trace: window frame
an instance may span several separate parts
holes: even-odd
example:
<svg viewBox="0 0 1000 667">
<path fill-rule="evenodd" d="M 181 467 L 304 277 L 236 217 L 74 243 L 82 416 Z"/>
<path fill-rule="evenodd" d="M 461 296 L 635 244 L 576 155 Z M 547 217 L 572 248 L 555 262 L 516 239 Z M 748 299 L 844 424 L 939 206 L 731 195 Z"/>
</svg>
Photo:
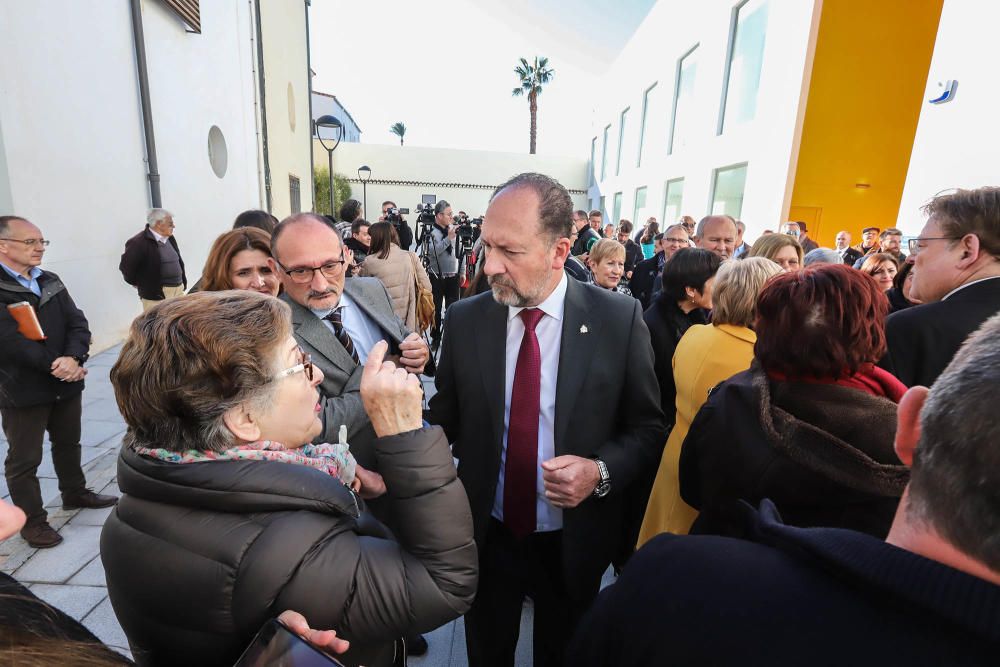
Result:
<svg viewBox="0 0 1000 667">
<path fill-rule="evenodd" d="M 680 95 L 680 87 L 682 70 L 684 61 L 696 51 L 700 47 L 700 42 L 696 43 L 679 57 L 675 66 L 674 86 L 671 119 L 668 138 L 667 151 L 668 155 L 674 155 L 674 143 L 676 136 L 676 124 L 678 103 Z"/>
</svg>

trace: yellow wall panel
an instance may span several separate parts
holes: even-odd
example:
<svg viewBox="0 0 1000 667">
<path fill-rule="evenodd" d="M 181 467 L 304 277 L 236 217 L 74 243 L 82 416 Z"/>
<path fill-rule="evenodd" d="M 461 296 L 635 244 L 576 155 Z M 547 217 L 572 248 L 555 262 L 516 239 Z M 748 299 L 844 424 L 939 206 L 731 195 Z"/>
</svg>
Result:
<svg viewBox="0 0 1000 667">
<path fill-rule="evenodd" d="M 859 242 L 861 229 L 867 226 L 891 227 L 896 220 L 926 83 L 943 0 L 826 0 L 823 5 L 791 202 L 790 219 L 796 219 L 794 212 L 812 213 L 821 224 L 818 230 L 809 225 L 810 236 L 822 246 L 833 247 L 836 233 L 845 228 Z"/>
</svg>

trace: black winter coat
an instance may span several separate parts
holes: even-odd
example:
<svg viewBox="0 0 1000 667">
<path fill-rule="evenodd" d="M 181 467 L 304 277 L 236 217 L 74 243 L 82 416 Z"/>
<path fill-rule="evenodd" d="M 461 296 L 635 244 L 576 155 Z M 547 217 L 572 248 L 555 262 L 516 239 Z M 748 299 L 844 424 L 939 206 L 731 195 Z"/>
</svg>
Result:
<svg viewBox="0 0 1000 667">
<path fill-rule="evenodd" d="M 111 601 L 139 665 L 232 665 L 263 623 L 288 608 L 302 613 L 313 628 L 335 629 L 352 647 L 340 660 L 348 665 L 391 665 L 396 639 L 412 632 L 426 632 L 460 616 L 471 604 L 477 581 L 477 559 L 468 500 L 456 472 L 444 434 L 436 427 L 378 439 L 375 446 L 379 469 L 387 484 L 386 506 L 393 517 L 396 540 L 338 480 L 310 467 L 267 461 L 220 461 L 180 464 L 143 457 L 124 445 L 119 461 L 118 480 L 123 496 L 101 532 L 101 552 Z"/>
<path fill-rule="evenodd" d="M 679 470 L 680 492 L 684 501 L 701 512 L 690 533 L 707 533 L 735 536 L 733 514 L 741 499 L 755 506 L 766 498 L 774 502 L 787 524 L 805 527 L 822 526 L 848 528 L 882 538 L 887 534 L 910 473 L 893 452 L 897 405 L 889 399 L 874 396 L 853 388 L 823 384 L 771 381 L 755 360 L 750 369 L 740 373 L 714 388 L 693 422 L 681 450 Z"/>
<path fill-rule="evenodd" d="M 709 324 L 708 313 L 702 309 L 696 309 L 686 314 L 678 307 L 677 302 L 661 293 L 644 313 L 643 318 L 649 330 L 654 354 L 654 366 L 660 388 L 661 407 L 664 413 L 668 428 L 673 425 L 676 414 L 676 391 L 672 360 L 678 343 L 685 332 L 694 324 Z"/>
<path fill-rule="evenodd" d="M 657 253 L 652 257 L 638 263 L 635 268 L 629 286 L 633 296 L 641 302 L 643 310 L 647 309 L 650 305 L 655 288 L 655 284 L 660 276 L 659 263 L 663 256 L 663 251 Z"/>
<path fill-rule="evenodd" d="M 147 225 L 144 230 L 126 241 L 125 249 L 121 257 L 119 269 L 126 283 L 136 287 L 140 298 L 150 300 L 161 300 L 165 298 L 162 288 L 161 277 L 161 262 L 159 253 L 158 242 Z M 172 234 L 168 240 L 178 255 L 182 276 L 183 286 L 187 288 L 187 282 L 184 264 L 176 239 Z"/>
<path fill-rule="evenodd" d="M 84 381 L 69 383 L 61 381 L 51 375 L 51 364 L 57 358 L 63 356 L 79 357 L 83 362 L 87 359 L 91 342 L 91 335 L 87 319 L 74 302 L 59 277 L 50 271 L 43 271 L 38 280 L 41 290 L 41 298 L 21 285 L 5 271 L 0 268 L 0 407 L 25 407 L 49 403 L 75 396 L 83 391 Z M 31 341 L 18 332 L 16 323 L 6 306 L 26 300 L 34 307 L 47 340 Z"/>
</svg>

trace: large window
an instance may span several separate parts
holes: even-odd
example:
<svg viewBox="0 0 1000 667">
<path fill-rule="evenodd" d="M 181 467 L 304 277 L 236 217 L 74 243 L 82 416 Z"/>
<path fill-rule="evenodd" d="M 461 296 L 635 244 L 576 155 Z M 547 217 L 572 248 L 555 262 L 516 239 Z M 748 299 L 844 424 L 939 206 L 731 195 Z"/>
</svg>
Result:
<svg viewBox="0 0 1000 667">
<path fill-rule="evenodd" d="M 640 224 L 639 219 L 640 214 L 643 213 L 646 206 L 647 192 L 647 188 L 644 186 L 635 189 L 634 205 L 632 219 L 633 225 L 637 225 Z"/>
<path fill-rule="evenodd" d="M 637 150 L 637 159 L 636 166 L 641 167 L 642 156 L 643 152 L 645 136 L 647 127 L 647 120 L 649 112 L 649 108 L 650 96 L 657 83 L 653 83 L 644 93 L 641 113 L 640 126 Z"/>
<path fill-rule="evenodd" d="M 693 98 L 697 69 L 697 45 L 690 50 L 678 61 L 675 82 L 674 99 L 670 133 L 668 144 L 668 154 L 672 154 L 681 149 L 688 143 L 691 133 L 697 122 L 697 116 Z"/>
<path fill-rule="evenodd" d="M 620 174 L 621 163 L 624 150 L 625 132 L 627 116 L 630 108 L 626 108 L 621 112 L 620 117 L 619 133 L 618 137 L 617 154 L 615 172 L 616 176 Z"/>
<path fill-rule="evenodd" d="M 596 153 L 596 145 L 597 137 L 593 137 L 591 144 L 590 158 L 589 171 L 589 179 L 588 183 L 592 185 L 594 184 L 595 176 L 596 165 L 595 161 Z"/>
<path fill-rule="evenodd" d="M 603 181 L 606 177 L 607 156 L 608 142 L 608 138 L 611 126 L 609 125 L 604 128 L 603 135 L 602 161 L 601 170 L 601 180 Z"/>
<path fill-rule="evenodd" d="M 606 197 L 601 195 L 600 199 L 600 203 L 599 208 L 604 222 L 608 221 L 608 216 L 606 206 Z"/>
<path fill-rule="evenodd" d="M 741 214 L 747 170 L 747 163 L 716 169 L 714 173 L 712 196 L 711 215 L 726 214 L 738 219 Z"/>
<path fill-rule="evenodd" d="M 664 232 L 666 227 L 678 222 L 682 214 L 682 204 L 684 184 L 684 178 L 672 179 L 666 183 L 664 197 L 664 203 L 661 228 Z"/>
<path fill-rule="evenodd" d="M 730 34 L 728 63 L 723 85 L 722 107 L 720 111 L 719 134 L 733 125 L 754 119 L 761 72 L 768 15 L 767 0 L 745 0 L 734 8 Z"/>
<path fill-rule="evenodd" d="M 622 192 L 618 192 L 614 194 L 613 215 L 610 221 L 616 228 L 621 218 L 622 198 Z"/>
</svg>

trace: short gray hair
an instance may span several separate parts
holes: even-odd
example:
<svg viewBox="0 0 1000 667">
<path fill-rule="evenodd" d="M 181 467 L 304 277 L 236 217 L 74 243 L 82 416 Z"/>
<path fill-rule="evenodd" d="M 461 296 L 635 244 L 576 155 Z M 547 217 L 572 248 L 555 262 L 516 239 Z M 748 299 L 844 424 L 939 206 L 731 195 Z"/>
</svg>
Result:
<svg viewBox="0 0 1000 667">
<path fill-rule="evenodd" d="M 995 315 L 970 336 L 932 387 L 920 415 L 921 433 L 913 458 L 907 518 L 927 524 L 959 550 L 981 562 L 994 571 L 1000 571 L 1000 427 L 1000 417 L 996 409 L 996 389 L 1000 384 L 1000 315 Z"/>
<path fill-rule="evenodd" d="M 803 266 L 809 266 L 815 264 L 839 264 L 843 263 L 840 254 L 835 250 L 828 248 L 818 247 L 805 254 L 803 261 Z"/>
<path fill-rule="evenodd" d="M 703 237 L 705 225 L 707 225 L 708 221 L 714 218 L 723 218 L 727 219 L 738 229 L 738 227 L 736 219 L 729 215 L 723 214 L 717 215 L 709 215 L 702 218 L 698 223 L 694 235 L 699 238 Z"/>
<path fill-rule="evenodd" d="M 147 221 L 150 226 L 152 226 L 168 218 L 173 218 L 173 214 L 168 210 L 160 208 L 152 208 L 147 215 Z"/>
</svg>

